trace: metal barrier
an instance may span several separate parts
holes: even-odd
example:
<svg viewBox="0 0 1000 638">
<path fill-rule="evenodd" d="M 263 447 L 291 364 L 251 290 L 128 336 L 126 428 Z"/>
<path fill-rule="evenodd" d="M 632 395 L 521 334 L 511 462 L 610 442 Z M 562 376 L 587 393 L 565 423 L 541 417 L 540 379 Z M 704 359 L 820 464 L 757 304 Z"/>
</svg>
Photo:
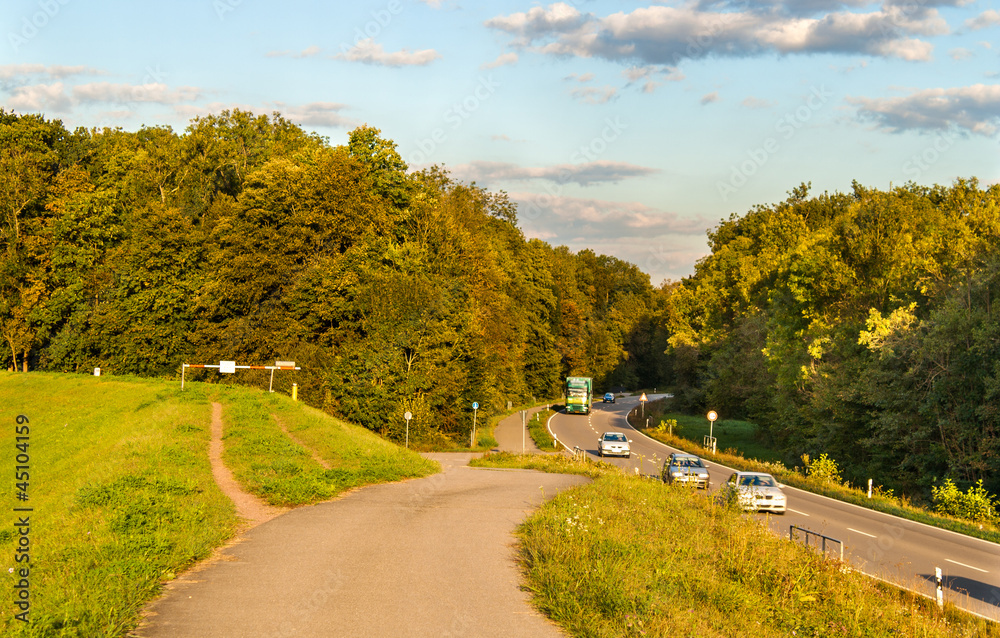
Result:
<svg viewBox="0 0 1000 638">
<path fill-rule="evenodd" d="M 843 553 L 844 547 L 842 541 L 795 525 L 790 525 L 790 529 L 789 536 L 790 540 L 795 540 L 795 531 L 798 530 L 804 533 L 804 543 L 806 547 L 810 547 L 809 542 L 809 537 L 814 536 L 821 540 L 820 548 L 825 559 L 827 552 L 827 542 L 829 541 L 840 545 L 840 560 L 843 561 Z"/>
</svg>

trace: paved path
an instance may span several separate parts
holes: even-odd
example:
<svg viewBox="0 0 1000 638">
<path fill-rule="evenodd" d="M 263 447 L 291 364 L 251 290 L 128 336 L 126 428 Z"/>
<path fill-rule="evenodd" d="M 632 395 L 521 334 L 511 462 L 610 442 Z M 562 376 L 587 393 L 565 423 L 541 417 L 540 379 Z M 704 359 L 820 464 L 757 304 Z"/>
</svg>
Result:
<svg viewBox="0 0 1000 638">
<path fill-rule="evenodd" d="M 563 635 L 557 627 L 530 607 L 527 593 L 520 590 L 511 532 L 531 510 L 560 490 L 586 481 L 582 477 L 517 470 L 487 470 L 467 467 L 468 454 L 428 454 L 442 464 L 444 472 L 427 478 L 362 488 L 333 501 L 296 509 L 247 531 L 239 542 L 223 550 L 221 558 L 172 582 L 164 596 L 150 606 L 147 623 L 133 634 L 145 638 L 214 638 L 362 636 L 488 636 L 555 637 Z"/>
<path fill-rule="evenodd" d="M 500 421 L 495 429 L 494 436 L 497 441 L 497 450 L 506 451 L 518 453 L 522 453 L 522 427 L 521 414 L 518 412 Z M 540 453 L 541 451 L 536 445 L 530 436 L 525 431 L 523 439 L 523 448 L 526 453 Z M 541 412 L 538 418 L 548 418 L 546 407 L 537 407 L 528 409 L 528 418 L 533 418 L 535 413 Z M 557 451 L 554 448 L 548 451 Z"/>
</svg>

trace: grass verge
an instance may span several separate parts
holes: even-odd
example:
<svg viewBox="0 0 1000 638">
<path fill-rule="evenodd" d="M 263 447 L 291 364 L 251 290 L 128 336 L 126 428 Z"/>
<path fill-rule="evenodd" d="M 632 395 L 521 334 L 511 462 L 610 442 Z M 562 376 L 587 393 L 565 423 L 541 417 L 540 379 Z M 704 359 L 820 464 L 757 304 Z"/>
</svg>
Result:
<svg viewBox="0 0 1000 638">
<path fill-rule="evenodd" d="M 0 489 L 6 508 L 0 527 L 0 590 L 6 593 L 0 605 L 0 635 L 22 638 L 123 636 L 135 625 L 144 604 L 158 593 L 162 583 L 202 558 L 233 535 L 239 524 L 232 504 L 215 485 L 208 459 L 211 401 L 218 400 L 225 405 L 227 461 L 240 481 L 268 500 L 282 504 L 314 502 L 353 485 L 431 473 L 438 466 L 384 442 L 365 430 L 339 422 L 293 402 L 250 390 L 190 383 L 182 394 L 176 382 L 118 377 L 36 373 L 0 373 Z M 281 432 L 271 414 L 276 412 L 299 439 L 313 446 L 340 471 L 313 471 L 311 457 Z M 20 575 L 12 570 L 29 567 L 29 623 L 17 620 L 11 592 L 19 591 Z M 25 453 L 15 448 L 15 416 L 26 415 L 30 432 Z M 18 453 L 28 454 L 29 476 L 24 487 L 14 484 Z M 13 525 L 24 514 L 30 518 L 26 546 Z M 27 547 L 30 563 L 16 563 L 16 547 Z M 14 513 L 13 507 L 32 507 L 29 513 Z M 18 500 L 18 491 L 27 494 L 27 500 Z"/>
<path fill-rule="evenodd" d="M 698 492 L 612 471 L 598 471 L 592 483 L 562 492 L 544 505 L 519 528 L 519 556 L 534 604 L 573 636 L 815 636 L 842 635 L 884 637 L 911 636 L 999 636 L 998 626 L 947 605 L 940 612 L 932 601 L 855 573 L 839 561 L 826 561 L 800 545 L 777 537 L 754 517 L 747 517 Z M 514 466 L 519 459 L 491 454 L 494 462 Z M 530 461 L 520 467 L 534 467 Z"/>
</svg>

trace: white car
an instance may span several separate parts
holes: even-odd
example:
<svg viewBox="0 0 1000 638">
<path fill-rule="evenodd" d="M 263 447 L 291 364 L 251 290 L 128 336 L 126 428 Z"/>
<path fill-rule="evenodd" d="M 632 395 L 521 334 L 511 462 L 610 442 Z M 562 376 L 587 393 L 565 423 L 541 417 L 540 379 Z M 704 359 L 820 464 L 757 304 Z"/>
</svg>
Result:
<svg viewBox="0 0 1000 638">
<path fill-rule="evenodd" d="M 631 441 L 622 433 L 618 432 L 604 432 L 599 440 L 598 451 L 600 457 L 609 456 L 623 456 L 630 459 L 630 445 Z"/>
<path fill-rule="evenodd" d="M 780 488 L 784 487 L 771 475 L 767 473 L 747 472 L 737 472 L 730 476 L 726 485 L 727 492 L 736 498 L 744 510 L 772 512 L 778 514 L 784 514 L 787 506 L 787 498 Z"/>
</svg>

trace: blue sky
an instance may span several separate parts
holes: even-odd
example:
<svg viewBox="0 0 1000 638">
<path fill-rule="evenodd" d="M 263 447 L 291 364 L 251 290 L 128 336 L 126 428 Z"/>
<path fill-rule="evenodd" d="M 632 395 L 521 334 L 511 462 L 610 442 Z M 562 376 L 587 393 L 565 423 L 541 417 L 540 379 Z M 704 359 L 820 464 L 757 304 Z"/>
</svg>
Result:
<svg viewBox="0 0 1000 638">
<path fill-rule="evenodd" d="M 962 0 L 698 0 L 660 3 L 593 0 L 547 3 L 514 0 L 480 3 L 451 0 L 391 0 L 351 3 L 245 0 L 181 0 L 168 3 L 65 0 L 8 0 L 0 14 L 0 107 L 22 113 L 39 112 L 73 127 L 169 125 L 182 132 L 191 118 L 233 107 L 282 115 L 340 145 L 353 127 L 365 123 L 381 129 L 413 169 L 440 163 L 458 179 L 508 193 L 519 205 L 524 234 L 578 250 L 588 248 L 634 262 L 657 283 L 691 274 L 696 260 L 707 253 L 705 231 L 730 215 L 782 200 L 799 182 L 812 182 L 813 193 L 850 190 L 852 180 L 880 189 L 907 182 L 949 184 L 958 177 L 976 177 L 986 184 L 1000 181 L 1000 15 L 993 2 Z"/>
</svg>

